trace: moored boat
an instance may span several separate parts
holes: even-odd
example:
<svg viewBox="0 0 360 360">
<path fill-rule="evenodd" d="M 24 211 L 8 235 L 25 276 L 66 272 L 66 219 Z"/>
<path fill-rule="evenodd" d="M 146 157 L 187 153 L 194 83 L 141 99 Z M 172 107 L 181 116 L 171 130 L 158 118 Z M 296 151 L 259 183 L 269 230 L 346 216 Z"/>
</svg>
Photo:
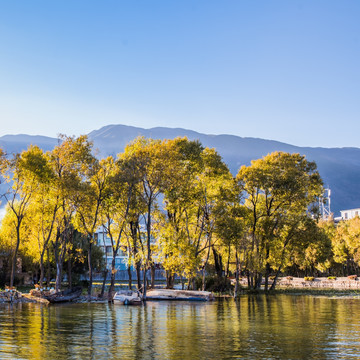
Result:
<svg viewBox="0 0 360 360">
<path fill-rule="evenodd" d="M 141 305 L 142 303 L 142 299 L 141 295 L 137 292 L 136 292 L 129 290 L 121 290 L 117 292 L 116 292 L 113 298 L 113 302 L 116 303 L 124 305 Z"/>
<path fill-rule="evenodd" d="M 214 296 L 211 292 L 205 291 L 181 290 L 159 289 L 150 289 L 147 293 L 146 300 L 176 300 L 199 301 L 209 301 L 214 300 Z"/>
<path fill-rule="evenodd" d="M 43 296 L 43 298 L 47 299 L 50 303 L 54 303 L 69 302 L 74 300 L 80 297 L 82 292 L 82 288 L 80 287 L 74 287 L 76 288 L 69 289 L 64 291 L 58 292 L 48 296 Z"/>
</svg>

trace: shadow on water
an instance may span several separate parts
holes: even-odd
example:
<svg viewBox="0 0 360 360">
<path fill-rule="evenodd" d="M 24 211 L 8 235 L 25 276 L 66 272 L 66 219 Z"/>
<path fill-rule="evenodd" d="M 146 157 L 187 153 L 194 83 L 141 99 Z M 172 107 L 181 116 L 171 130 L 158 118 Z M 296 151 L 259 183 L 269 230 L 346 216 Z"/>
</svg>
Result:
<svg viewBox="0 0 360 360">
<path fill-rule="evenodd" d="M 149 302 L 144 306 L 126 306 L 106 304 L 70 304 L 51 306 L 36 304 L 0 305 L 0 359 L 7 359 L 231 359 L 237 358 L 258 359 L 322 359 L 360 357 L 360 299 L 338 299 L 322 297 L 281 295 L 271 296 L 257 295 L 247 295 L 237 300 L 223 299 L 209 303 L 187 302 Z"/>
</svg>

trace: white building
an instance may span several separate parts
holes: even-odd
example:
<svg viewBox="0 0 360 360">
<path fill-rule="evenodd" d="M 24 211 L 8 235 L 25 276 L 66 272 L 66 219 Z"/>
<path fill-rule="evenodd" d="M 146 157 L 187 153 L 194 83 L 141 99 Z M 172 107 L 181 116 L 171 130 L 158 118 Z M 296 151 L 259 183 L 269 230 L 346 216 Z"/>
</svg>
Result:
<svg viewBox="0 0 360 360">
<path fill-rule="evenodd" d="M 355 208 L 357 209 L 343 210 L 340 211 L 341 215 L 340 220 L 348 220 L 353 218 L 357 216 L 360 216 L 360 208 Z"/>
<path fill-rule="evenodd" d="M 111 269 L 112 259 L 112 246 L 110 238 L 107 235 L 105 228 L 101 226 L 94 235 L 94 239 L 99 247 L 103 250 L 105 262 L 108 269 Z M 116 270 L 128 270 L 128 255 L 126 251 L 124 251 L 120 248 L 117 255 L 115 259 L 115 266 Z M 150 239 L 151 246 L 156 245 L 156 240 L 152 235 Z M 140 225 L 140 232 L 145 233 L 146 228 L 142 225 Z M 157 261 L 156 257 L 152 257 L 155 262 Z"/>
<path fill-rule="evenodd" d="M 112 247 L 110 238 L 107 235 L 104 228 L 102 226 L 94 235 L 95 240 L 98 246 L 103 250 L 107 268 L 111 270 L 112 256 Z M 115 259 L 115 268 L 118 270 L 126 270 L 128 265 L 128 257 L 126 253 L 120 249 L 119 248 L 118 254 Z"/>
</svg>

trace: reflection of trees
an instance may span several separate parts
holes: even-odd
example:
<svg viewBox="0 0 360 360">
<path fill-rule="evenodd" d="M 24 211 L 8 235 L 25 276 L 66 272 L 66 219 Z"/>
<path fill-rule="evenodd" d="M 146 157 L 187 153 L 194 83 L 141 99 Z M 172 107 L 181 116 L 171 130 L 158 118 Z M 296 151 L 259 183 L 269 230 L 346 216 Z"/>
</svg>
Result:
<svg viewBox="0 0 360 360">
<path fill-rule="evenodd" d="M 281 295 L 271 296 L 242 296 L 238 301 L 223 300 L 210 303 L 194 303 L 148 302 L 146 306 L 131 307 L 103 304 L 76 304 L 60 306 L 42 306 L 38 304 L 26 304 L 0 305 L 0 358 L 42 359 L 143 359 L 192 359 L 241 357 L 246 358 L 327 358 L 335 355 L 337 350 L 339 357 L 359 353 L 360 349 L 359 337 L 360 325 L 357 320 L 360 309 L 359 299 L 333 299 L 308 296 L 293 296 Z"/>
</svg>

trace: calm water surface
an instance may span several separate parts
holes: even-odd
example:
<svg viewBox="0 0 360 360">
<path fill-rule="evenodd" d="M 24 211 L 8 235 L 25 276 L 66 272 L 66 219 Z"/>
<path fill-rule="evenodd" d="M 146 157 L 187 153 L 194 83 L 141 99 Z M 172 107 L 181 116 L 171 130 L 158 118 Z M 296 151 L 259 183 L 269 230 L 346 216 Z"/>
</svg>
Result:
<svg viewBox="0 0 360 360">
<path fill-rule="evenodd" d="M 0 359 L 241 359 L 339 359 L 360 358 L 360 298 L 335 298 L 285 295 L 273 296 L 243 296 L 239 301 L 227 300 L 208 303 L 178 302 L 148 302 L 146 306 L 136 307 L 102 304 L 72 304 L 49 306 L 34 304 L 0 305 Z"/>
</svg>

